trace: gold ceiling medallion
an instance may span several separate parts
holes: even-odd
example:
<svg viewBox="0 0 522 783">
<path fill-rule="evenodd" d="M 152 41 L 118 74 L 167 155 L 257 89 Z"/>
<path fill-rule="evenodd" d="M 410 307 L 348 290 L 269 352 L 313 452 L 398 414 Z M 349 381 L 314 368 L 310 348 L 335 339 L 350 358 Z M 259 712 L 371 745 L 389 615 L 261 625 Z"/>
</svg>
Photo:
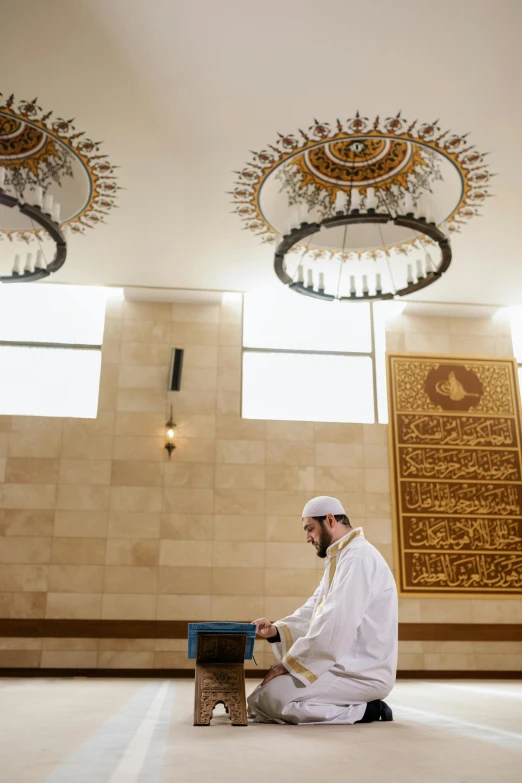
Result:
<svg viewBox="0 0 522 783">
<path fill-rule="evenodd" d="M 409 122 L 399 114 L 381 121 L 379 117 L 372 121 L 358 114 L 352 118 L 332 124 L 315 120 L 312 126 L 295 134 L 278 134 L 278 139 L 259 152 L 253 152 L 251 159 L 238 173 L 232 196 L 235 210 L 245 226 L 263 241 L 277 247 L 275 267 L 280 280 L 299 292 L 332 300 L 399 297 L 432 283 L 446 271 L 452 258 L 448 238 L 476 215 L 489 194 L 490 175 L 484 156 L 466 138 L 441 129 L 438 123 Z M 441 262 L 432 257 L 440 250 Z"/>
<path fill-rule="evenodd" d="M 25 204 L 38 205 L 47 195 L 48 203 L 60 204 L 60 209 L 54 211 L 61 229 L 68 227 L 72 233 L 80 234 L 102 222 L 114 206 L 118 190 L 116 168 L 100 150 L 101 142 L 91 140 L 81 131 L 77 131 L 73 120 L 54 117 L 52 111 L 44 112 L 36 100 L 16 102 L 13 95 L 6 99 L 0 94 L 0 168 L 5 192 Z M 29 241 L 43 236 L 41 226 L 28 221 L 17 209 L 0 213 L 0 239 Z"/>
<path fill-rule="evenodd" d="M 297 156 L 291 163 L 303 173 L 299 187 L 303 189 L 310 185 L 314 188 L 327 190 L 332 204 L 339 189 L 349 190 L 352 186 L 364 189 L 365 194 L 367 187 L 385 188 L 393 182 L 408 190 L 408 175 L 417 171 L 418 167 L 429 165 L 418 146 L 404 142 L 381 139 L 366 139 L 359 141 L 340 141 L 328 143 L 304 152 Z"/>
</svg>

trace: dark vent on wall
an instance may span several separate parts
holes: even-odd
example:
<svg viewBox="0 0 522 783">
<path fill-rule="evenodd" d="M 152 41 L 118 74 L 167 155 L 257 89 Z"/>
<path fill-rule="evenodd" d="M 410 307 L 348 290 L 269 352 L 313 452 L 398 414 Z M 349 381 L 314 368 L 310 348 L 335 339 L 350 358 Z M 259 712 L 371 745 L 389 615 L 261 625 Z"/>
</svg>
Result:
<svg viewBox="0 0 522 783">
<path fill-rule="evenodd" d="M 169 391 L 179 391 L 181 386 L 181 378 L 183 359 L 184 349 L 174 348 L 172 352 L 171 372 L 169 378 Z"/>
</svg>

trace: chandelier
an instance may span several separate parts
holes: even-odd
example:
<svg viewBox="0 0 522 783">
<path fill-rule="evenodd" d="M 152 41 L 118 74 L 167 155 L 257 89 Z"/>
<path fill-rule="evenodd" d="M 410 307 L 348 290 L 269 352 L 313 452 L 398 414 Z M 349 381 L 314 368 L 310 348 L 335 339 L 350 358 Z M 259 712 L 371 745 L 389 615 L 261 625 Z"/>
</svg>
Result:
<svg viewBox="0 0 522 783">
<path fill-rule="evenodd" d="M 87 138 L 83 131 L 77 131 L 72 120 L 54 116 L 53 111 L 44 111 L 35 99 L 31 101 L 16 101 L 13 95 L 6 97 L 0 93 L 0 283 L 34 282 L 58 271 L 67 260 L 67 235 L 80 235 L 100 224 L 114 206 L 118 188 L 114 167 L 100 150 L 100 143 Z"/>
<path fill-rule="evenodd" d="M 356 206 L 344 212 L 341 205 L 335 216 L 330 217 L 319 223 L 309 223 L 305 220 L 289 232 L 278 245 L 275 252 L 274 269 L 279 279 L 293 290 L 301 294 L 329 301 L 358 300 L 384 300 L 412 293 L 432 284 L 449 268 L 452 256 L 451 247 L 447 236 L 433 223 L 428 223 L 425 216 L 414 216 L 413 209 L 405 214 L 382 213 L 376 211 L 370 196 L 367 201 L 365 210 Z M 382 273 L 376 272 L 373 279 L 367 274 L 361 274 L 359 280 L 355 273 L 349 276 L 349 294 L 342 296 L 341 287 L 345 247 L 342 248 L 336 290 L 325 291 L 325 272 L 320 272 L 315 276 L 313 266 L 305 267 L 303 261 L 306 251 L 298 261 L 293 275 L 289 274 L 286 259 L 287 254 L 299 243 L 322 230 L 360 224 L 380 226 L 388 223 L 416 231 L 421 236 L 427 237 L 439 247 L 440 259 L 438 263 L 432 261 L 432 257 L 429 253 L 425 264 L 419 258 L 415 267 L 410 263 L 406 264 L 406 281 L 401 280 L 400 287 L 396 286 L 391 268 L 388 280 L 394 288 L 383 291 Z M 352 196 L 351 203 L 355 202 L 356 190 Z"/>
<path fill-rule="evenodd" d="M 253 159 L 240 172 L 232 194 L 235 210 L 247 228 L 274 248 L 274 268 L 279 281 L 297 293 L 329 301 L 360 301 L 390 299 L 411 294 L 436 282 L 448 270 L 452 259 L 451 236 L 462 229 L 484 203 L 491 175 L 484 164 L 484 157 L 465 137 L 442 131 L 437 123 L 409 123 L 399 114 L 381 121 L 378 116 L 374 121 L 359 116 L 334 124 L 314 122 L 307 132 L 299 129 L 299 134 L 280 134 L 275 144 L 253 154 Z"/>
<path fill-rule="evenodd" d="M 41 246 L 35 254 L 27 252 L 22 262 L 21 253 L 14 253 L 13 265 L 10 273 L 0 275 L 0 282 L 5 283 L 34 281 L 46 277 L 61 268 L 65 262 L 67 254 L 67 247 L 66 240 L 59 224 L 60 212 L 60 205 L 53 202 L 53 198 L 50 194 L 43 197 L 42 187 L 35 187 L 34 204 L 26 204 L 16 195 L 10 195 L 4 190 L 5 180 L 5 169 L 0 167 L 0 204 L 8 208 L 15 208 L 32 222 L 37 224 L 55 244 L 55 250 L 52 259 L 48 260 Z"/>
</svg>

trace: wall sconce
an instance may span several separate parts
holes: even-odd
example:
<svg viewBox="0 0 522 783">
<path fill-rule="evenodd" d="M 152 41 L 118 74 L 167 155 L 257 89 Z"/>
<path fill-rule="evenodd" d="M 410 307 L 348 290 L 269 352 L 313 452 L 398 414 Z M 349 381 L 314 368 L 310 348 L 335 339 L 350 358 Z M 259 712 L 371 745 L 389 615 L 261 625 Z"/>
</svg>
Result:
<svg viewBox="0 0 522 783">
<path fill-rule="evenodd" d="M 174 443 L 175 429 L 176 425 L 173 420 L 172 405 L 170 407 L 170 416 L 166 424 L 166 439 L 165 448 L 168 452 L 169 460 L 170 460 L 172 452 L 176 447 Z"/>
</svg>

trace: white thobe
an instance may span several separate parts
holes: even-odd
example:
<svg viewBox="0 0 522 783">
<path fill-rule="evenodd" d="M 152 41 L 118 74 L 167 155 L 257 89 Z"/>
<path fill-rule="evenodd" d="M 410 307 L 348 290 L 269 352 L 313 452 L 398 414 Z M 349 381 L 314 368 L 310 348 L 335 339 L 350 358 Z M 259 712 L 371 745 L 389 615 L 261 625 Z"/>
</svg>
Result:
<svg viewBox="0 0 522 783">
<path fill-rule="evenodd" d="M 249 698 L 249 708 L 262 720 L 289 723 L 354 723 L 362 718 L 367 702 L 385 698 L 392 689 L 396 676 L 398 641 L 398 607 L 396 586 L 391 570 L 382 556 L 364 537 L 362 528 L 355 528 L 328 548 L 325 572 L 319 586 L 311 598 L 292 615 L 276 622 L 281 640 L 271 645 L 276 655 L 291 676 L 283 675 L 256 689 Z"/>
</svg>

